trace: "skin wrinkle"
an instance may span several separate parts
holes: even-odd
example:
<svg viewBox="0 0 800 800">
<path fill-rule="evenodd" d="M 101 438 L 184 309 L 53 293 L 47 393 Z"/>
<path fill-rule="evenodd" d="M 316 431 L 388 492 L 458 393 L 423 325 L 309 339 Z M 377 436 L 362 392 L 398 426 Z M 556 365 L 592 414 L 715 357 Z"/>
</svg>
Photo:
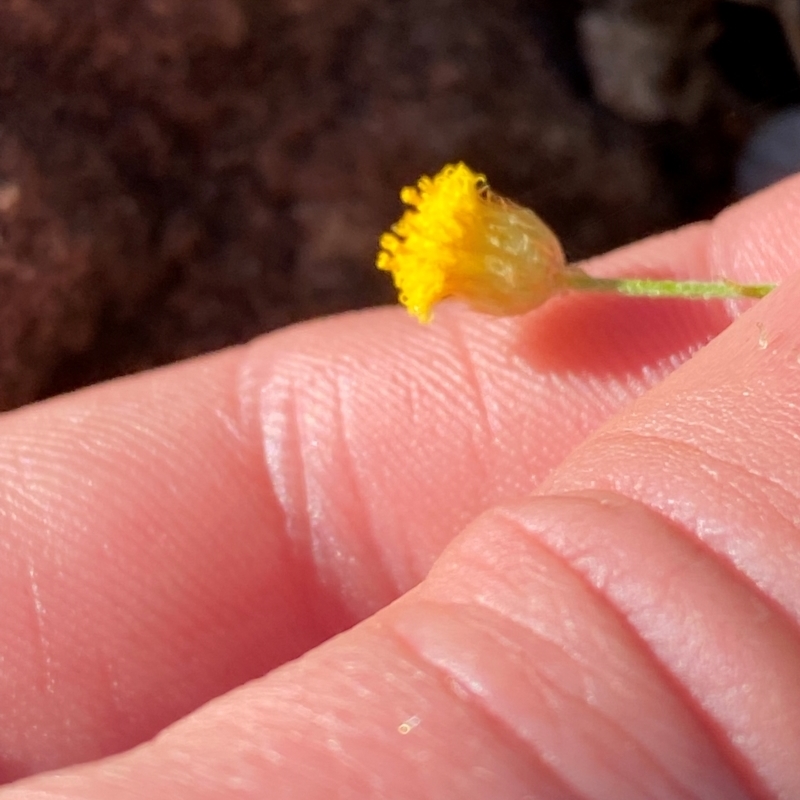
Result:
<svg viewBox="0 0 800 800">
<path fill-rule="evenodd" d="M 296 553 L 310 548 L 306 535 L 300 533 L 310 527 L 308 516 L 308 488 L 306 479 L 307 471 L 304 452 L 300 445 L 300 414 L 295 386 L 291 380 L 281 379 L 280 410 L 276 410 L 273 404 L 264 400 L 264 395 L 271 387 L 274 392 L 274 377 L 259 390 L 258 414 L 264 460 L 269 485 L 274 493 L 284 523 L 283 527 Z M 299 479 L 289 488 L 288 475 Z M 291 449 L 286 442 L 296 442 Z M 280 433 L 275 430 L 280 426 Z"/>
<path fill-rule="evenodd" d="M 718 751 L 725 755 L 732 770 L 740 774 L 758 797 L 773 797 L 749 758 L 742 748 L 747 745 L 736 736 L 731 736 L 727 722 L 719 722 L 702 706 L 701 701 L 687 684 L 653 647 L 630 619 L 630 612 L 622 609 L 609 588 L 614 585 L 605 579 L 600 583 L 594 583 L 581 564 L 581 559 L 572 555 L 566 556 L 555 551 L 547 538 L 537 536 L 537 541 L 560 558 L 566 559 L 573 569 L 600 593 L 625 622 L 653 660 L 654 665 L 659 669 L 689 710 L 708 732 L 710 739 L 718 744 Z M 732 580 L 743 588 L 762 607 L 772 611 L 777 622 L 793 632 L 796 626 L 776 603 L 716 552 L 695 537 L 683 532 L 680 526 L 656 509 L 624 494 L 611 491 L 599 491 L 602 498 L 610 498 L 615 507 L 636 507 L 664 523 L 715 564 L 724 574 L 727 580 Z M 570 492 L 542 496 L 544 500 L 579 500 L 605 507 L 606 500 L 596 500 L 596 490 L 575 490 Z M 526 530 L 526 520 L 517 518 L 515 511 L 499 509 L 500 516 Z"/>
<path fill-rule="evenodd" d="M 375 568 L 371 570 L 373 581 L 391 588 L 390 592 L 399 596 L 402 590 L 395 574 L 386 561 L 385 552 L 376 540 L 379 529 L 372 518 L 370 504 L 361 488 L 364 482 L 363 473 L 359 471 L 356 458 L 351 449 L 351 426 L 347 423 L 351 415 L 347 411 L 341 376 L 337 373 L 331 382 L 333 386 L 332 402 L 333 414 L 333 431 L 330 436 L 337 438 L 339 444 L 338 451 L 342 461 L 341 466 L 345 474 L 350 477 L 348 484 L 353 490 L 352 497 L 357 507 L 361 509 L 366 518 L 365 535 L 360 538 L 366 546 L 367 559 Z M 360 555 L 364 558 L 364 550 Z"/>
<path fill-rule="evenodd" d="M 587 791 L 569 779 L 570 763 L 559 759 L 555 753 L 548 755 L 539 746 L 500 711 L 492 708 L 491 696 L 480 693 L 485 687 L 475 685 L 475 679 L 461 675 L 457 666 L 461 654 L 454 654 L 444 662 L 423 652 L 395 626 L 393 632 L 426 668 L 435 672 L 460 703 L 466 702 L 490 723 L 492 729 L 502 731 L 504 746 L 517 751 L 520 745 L 561 784 L 568 788 L 567 797 L 571 800 L 587 800 L 610 796 L 603 792 Z M 592 715 L 617 732 L 624 729 L 606 715 L 591 706 L 573 692 L 565 691 L 538 669 L 533 680 L 553 726 L 568 728 L 559 721 L 564 715 L 564 705 L 558 702 L 559 697 L 582 704 Z M 641 775 L 651 782 L 654 774 L 661 776 L 663 790 L 666 786 L 680 789 L 680 797 L 701 799 L 690 786 L 686 786 L 659 762 L 658 756 L 626 731 L 625 739 L 628 744 L 623 748 L 615 737 L 615 749 L 635 750 L 655 771 L 643 771 Z M 635 792 L 625 797 L 672 797 L 676 795 L 651 794 L 638 778 L 615 766 L 610 768 L 607 763 L 603 769 L 619 778 L 626 784 L 633 784 Z M 445 611 L 462 607 L 467 613 L 452 617 L 461 620 L 472 618 L 468 612 L 474 603 L 443 602 L 426 599 L 424 603 L 438 607 Z M 519 649 L 504 647 L 511 641 L 507 635 L 498 636 L 484 623 L 481 628 L 499 640 L 496 652 L 503 652 L 505 660 L 519 655 Z M 542 641 L 550 642 L 526 626 L 518 626 Z M 498 613 L 497 609 L 481 605 L 485 609 L 505 620 L 510 618 Z M 555 647 L 559 652 L 564 652 L 564 647 L 556 642 Z"/>
<path fill-rule="evenodd" d="M 309 506 L 308 468 L 301 439 L 302 419 L 296 384 L 289 374 L 286 378 L 278 369 L 272 370 L 269 380 L 249 380 L 254 367 L 250 360 L 259 358 L 257 351 L 250 345 L 238 371 L 237 388 L 252 397 L 241 406 L 252 420 L 253 439 L 259 442 L 260 455 L 259 468 L 263 469 L 264 483 L 274 500 L 273 507 L 279 510 L 280 525 L 268 531 L 269 536 L 280 535 L 292 567 L 285 570 L 284 576 L 292 574 L 292 603 L 309 608 L 305 620 L 311 636 L 311 643 L 316 644 L 346 627 L 337 617 L 342 613 L 338 602 L 330 598 L 313 551 Z M 286 480 L 289 475 L 295 479 L 290 487 Z M 275 390 L 275 382 L 281 385 Z"/>
<path fill-rule="evenodd" d="M 271 467 L 266 432 L 270 429 L 261 412 L 260 401 L 263 383 L 254 376 L 255 370 L 253 362 L 258 360 L 257 350 L 252 342 L 238 348 L 238 361 L 232 375 L 233 393 L 237 418 L 234 424 L 234 430 L 238 431 L 237 442 L 243 447 L 249 442 L 256 443 L 258 454 L 257 462 L 260 472 L 260 479 L 256 481 L 259 488 L 265 488 L 270 494 L 271 505 L 280 512 L 278 522 L 281 530 L 285 530 L 289 539 L 289 521 L 284 502 L 280 499 L 278 490 L 279 484 Z"/>
<path fill-rule="evenodd" d="M 675 491 L 665 492 L 659 488 L 650 493 L 650 483 L 639 476 L 634 477 L 629 474 L 623 475 L 621 481 L 617 475 L 601 475 L 596 478 L 587 479 L 578 486 L 568 486 L 567 489 L 607 490 L 625 495 L 644 503 L 660 513 L 671 512 L 667 515 L 676 523 L 684 526 L 687 530 L 691 529 L 690 520 L 694 519 L 697 512 L 697 504 L 695 500 L 688 504 L 674 500 Z M 628 452 L 623 437 L 603 436 L 603 445 L 611 455 Z M 753 552 L 752 548 L 746 551 L 731 551 L 730 558 L 737 565 L 747 560 L 747 556 Z M 699 519 L 699 523 L 703 530 L 708 530 L 711 517 Z M 647 453 L 649 462 L 664 464 L 652 451 Z M 707 546 L 711 547 L 709 534 L 701 536 Z M 548 484 L 547 490 L 554 488 L 552 484 Z M 730 507 L 726 505 L 724 510 L 731 511 Z M 781 520 L 786 520 L 784 516 L 780 514 Z M 556 489 L 561 490 L 560 486 L 556 485 Z M 719 533 L 719 525 L 715 532 Z"/>
<path fill-rule="evenodd" d="M 606 580 L 595 582 L 575 564 L 581 561 L 581 551 L 583 546 L 579 546 L 574 555 L 567 556 L 555 547 L 544 537 L 535 537 L 536 545 L 541 547 L 563 564 L 566 569 L 579 580 L 586 590 L 597 599 L 606 612 L 614 618 L 631 637 L 640 651 L 672 695 L 678 698 L 691 717 L 697 721 L 718 754 L 727 761 L 726 753 L 729 749 L 729 741 L 725 732 L 694 697 L 690 690 L 660 657 L 629 616 L 607 592 Z M 524 540 L 531 540 L 531 533 L 524 521 L 510 508 L 498 507 L 489 511 L 489 516 L 497 518 L 507 525 Z M 734 775 L 739 775 L 748 786 L 756 782 L 753 772 L 743 773 L 740 765 L 728 762 L 729 767 Z M 603 503 L 596 501 L 582 493 L 576 492 L 572 494 L 587 502 L 596 502 L 602 507 Z M 569 494 L 559 495 L 549 494 L 548 499 L 573 499 Z M 618 495 L 625 502 L 639 504 L 624 495 Z M 649 513 L 656 513 L 646 506 L 641 506 Z M 664 518 L 665 522 L 672 528 L 672 522 Z"/>
<path fill-rule="evenodd" d="M 727 564 L 740 583 L 746 583 L 768 600 L 768 604 L 778 610 L 790 625 L 800 633 L 800 607 L 789 598 L 768 593 L 762 584 L 770 583 L 772 571 L 757 577 L 748 569 L 751 559 L 751 550 L 738 551 L 727 548 L 727 540 L 719 551 L 703 533 L 711 519 L 697 518 L 696 508 L 684 509 L 678 504 L 671 504 L 662 509 L 654 498 L 641 487 L 636 490 L 634 498 L 629 488 L 621 488 L 616 476 L 604 476 L 583 487 L 589 489 L 611 490 L 643 503 L 657 513 L 666 515 L 686 537 L 699 542 L 722 563 Z M 656 451 L 653 445 L 666 445 L 667 453 L 682 450 L 699 457 L 698 468 L 703 470 L 702 460 L 713 460 L 747 480 L 756 481 L 755 488 L 762 484 L 761 496 L 768 499 L 767 507 L 792 529 L 798 524 L 796 518 L 780 511 L 774 501 L 774 492 L 765 487 L 775 487 L 788 496 L 787 508 L 796 508 L 800 499 L 780 482 L 771 477 L 754 472 L 749 468 L 712 456 L 703 448 L 681 439 L 642 433 L 631 426 L 612 433 L 601 431 L 595 439 L 606 454 L 613 453 L 615 444 L 624 451 L 630 451 L 630 441 L 642 441 L 655 458 Z M 751 496 L 736 488 L 730 476 L 723 481 L 711 469 L 709 475 L 716 484 L 725 486 L 743 500 L 745 506 L 753 501 Z M 726 502 L 726 509 L 731 510 L 731 504 Z"/>
<path fill-rule="evenodd" d="M 654 753 L 639 741 L 623 726 L 591 704 L 587 699 L 574 692 L 566 691 L 545 674 L 537 671 L 537 680 L 550 690 L 542 693 L 553 716 L 559 716 L 559 707 L 551 701 L 550 697 L 560 695 L 567 696 L 576 701 L 581 701 L 609 727 L 621 735 L 621 739 L 626 740 L 633 749 L 643 755 L 645 760 L 650 763 L 652 771 L 662 774 L 667 782 L 682 791 L 688 791 L 689 798 L 696 796 L 689 786 L 685 786 L 667 770 L 663 767 Z M 508 615 L 482 598 L 476 597 L 472 604 L 498 615 L 502 619 L 513 623 L 529 634 L 566 654 L 568 658 L 578 664 L 585 671 L 592 666 L 577 654 L 567 651 L 562 643 L 524 623 L 521 617 Z M 468 693 L 470 698 L 485 714 L 488 718 L 501 721 L 507 729 L 513 730 L 513 726 L 491 710 L 477 691 L 471 689 L 468 682 L 460 681 L 453 673 L 438 665 L 432 664 L 458 682 L 461 690 Z M 548 763 L 548 759 L 542 756 L 536 747 L 516 732 L 516 738 L 536 753 L 540 763 Z M 468 606 L 464 603 L 440 603 L 444 607 Z M 631 776 L 623 775 L 621 770 L 615 767 L 613 772 L 629 781 Z M 498 647 L 498 651 L 510 652 L 510 648 Z M 566 783 L 566 777 L 560 773 L 556 773 Z"/>
<path fill-rule="evenodd" d="M 471 602 L 480 607 L 497 614 L 502 618 L 512 622 L 539 639 L 563 650 L 569 657 L 573 661 L 586 670 L 593 666 L 578 652 L 574 648 L 569 650 L 554 637 L 539 629 L 527 623 L 528 617 L 521 614 L 509 613 L 490 601 L 490 596 L 484 595 L 474 595 Z M 558 554 L 551 551 L 551 554 L 558 558 L 571 572 L 575 571 Z M 514 520 L 511 529 L 522 529 L 518 521 Z M 520 532 L 520 538 L 527 540 L 529 537 L 527 533 Z M 553 588 L 558 588 L 556 583 L 552 582 Z M 587 583 L 578 575 L 584 585 Z M 512 521 L 506 518 L 507 523 Z M 498 517 L 503 518 L 498 513 Z"/>
<path fill-rule="evenodd" d="M 775 492 L 770 492 L 768 486 L 778 490 L 781 495 L 789 499 L 788 506 L 798 499 L 783 483 L 767 475 L 753 471 L 748 468 L 721 459 L 709 458 L 710 463 L 717 462 L 727 467 L 737 477 L 753 484 L 749 493 L 737 487 L 732 478 L 728 477 L 727 486 L 737 495 L 740 500 L 752 502 L 754 496 L 759 496 L 765 500 L 769 500 L 773 510 L 788 526 L 796 523 L 795 517 L 787 516 L 776 507 L 774 502 Z M 719 478 L 719 472 L 709 464 L 699 463 L 698 468 L 719 485 L 726 485 Z"/>
<path fill-rule="evenodd" d="M 450 347 L 444 347 L 440 341 L 432 338 L 430 345 L 435 345 L 433 358 L 423 360 L 419 365 L 421 372 L 417 372 L 417 364 L 413 363 L 411 370 L 401 361 L 399 373 L 407 372 L 411 380 L 403 383 L 410 384 L 414 391 L 410 392 L 406 390 L 405 395 L 424 408 L 451 407 L 462 402 L 462 395 L 443 381 L 442 368 L 442 355 L 455 363 Z M 301 370 L 292 369 L 292 361 L 278 362 L 277 369 L 289 372 L 291 380 L 292 373 L 299 375 Z M 443 424 L 451 425 L 459 423 L 456 417 L 443 417 Z M 427 440 L 422 440 L 416 444 L 423 449 L 421 460 L 425 461 L 425 449 Z M 309 465 L 304 471 L 305 477 L 315 468 Z M 420 387 L 424 384 L 425 395 L 420 398 Z M 311 357 L 305 356 L 306 362 L 313 362 L 313 350 Z M 391 401 L 395 406 L 399 401 L 394 396 Z M 301 346 L 301 353 L 309 346 Z M 427 342 L 423 339 L 421 343 L 427 347 Z M 290 434 L 286 434 L 286 440 L 290 440 Z M 297 417 L 302 413 L 298 408 Z M 371 386 L 368 379 L 367 387 Z M 296 401 L 302 405 L 302 400 Z M 455 435 L 461 435 L 457 430 Z M 292 466 L 285 469 L 294 469 Z M 287 486 L 287 491 L 292 488 Z M 458 393 L 458 397 L 452 396 Z M 277 425 L 272 424 L 273 429 Z"/>
<path fill-rule="evenodd" d="M 735 441 L 729 433 L 739 425 L 742 414 L 741 408 L 732 407 L 732 395 L 739 395 L 735 387 L 726 387 L 725 391 L 709 393 L 690 392 L 681 397 L 681 404 L 714 409 L 714 418 L 710 418 L 706 413 L 703 417 L 693 418 L 677 415 L 667 407 L 655 419 L 649 415 L 645 416 L 640 411 L 632 410 L 624 423 L 616 426 L 619 431 L 629 431 L 632 435 L 655 428 L 657 437 L 668 438 L 665 430 L 671 426 L 676 426 L 684 438 L 698 439 L 708 448 L 708 452 L 713 455 L 712 448 L 720 449 L 718 442 L 724 442 L 724 450 L 730 450 Z M 796 442 L 800 442 L 800 431 L 793 430 L 797 422 L 799 405 L 793 403 L 783 396 L 759 389 L 757 394 L 763 399 L 761 405 L 770 405 L 773 412 L 770 416 L 769 426 L 765 431 Z M 737 450 L 736 454 L 748 469 L 752 468 L 754 447 L 752 442 L 750 447 Z M 793 462 L 787 459 L 781 464 L 787 473 L 792 474 Z M 727 428 L 717 422 L 721 417 L 727 424 Z M 749 395 L 753 394 L 753 390 L 744 390 Z"/>
<path fill-rule="evenodd" d="M 295 382 L 290 378 L 284 377 L 276 370 L 269 380 L 261 385 L 256 382 L 259 439 L 262 443 L 267 484 L 272 490 L 283 521 L 281 530 L 290 547 L 294 560 L 300 569 L 314 575 L 309 583 L 315 588 L 313 594 L 321 596 L 312 600 L 311 607 L 318 607 L 322 600 L 321 576 L 317 572 L 310 535 L 311 526 L 309 498 L 308 473 L 301 433 L 302 420 Z M 280 391 L 275 391 L 274 384 L 278 380 L 280 384 Z M 265 397 L 270 388 L 274 391 L 272 397 Z M 294 478 L 290 487 L 287 482 L 287 476 Z M 280 434 L 276 430 L 276 420 L 280 425 Z M 279 403 L 275 403 L 274 397 L 279 398 Z M 279 405 L 280 411 L 276 410 L 275 405 Z"/>
<path fill-rule="evenodd" d="M 671 692 L 683 692 L 683 687 L 675 685 L 671 675 L 667 674 L 665 676 L 661 664 L 656 664 L 657 672 L 662 678 L 666 685 L 672 687 Z M 530 539 L 529 533 L 523 528 L 521 532 L 520 540 L 526 541 Z M 520 528 L 520 522 L 516 518 L 512 518 L 512 531 Z M 626 629 L 630 625 L 629 621 L 621 618 L 620 622 Z M 591 586 L 589 588 L 592 596 L 596 596 L 597 592 L 595 587 Z M 563 562 L 563 557 L 558 553 L 553 553 L 558 561 Z M 574 565 L 567 565 L 570 574 L 575 573 Z M 584 578 L 577 573 L 576 576 L 583 584 L 585 582 Z M 637 641 L 641 638 L 634 634 L 634 640 Z M 613 609 L 610 611 L 616 616 L 617 612 Z M 491 515 L 494 516 L 494 511 Z M 605 607 L 605 602 L 602 603 Z M 571 659 L 573 654 L 570 654 Z"/>
<path fill-rule="evenodd" d="M 549 777 L 556 789 L 563 793 L 564 800 L 582 800 L 582 796 L 575 794 L 575 790 L 555 768 L 542 755 L 536 747 L 522 736 L 507 721 L 492 711 L 471 688 L 450 672 L 420 651 L 396 626 L 392 625 L 387 632 L 400 650 L 408 654 L 408 663 L 419 664 L 426 673 L 433 676 L 449 695 L 454 698 L 463 709 L 465 701 L 472 714 L 490 722 L 489 726 L 476 726 L 480 729 L 492 731 L 494 735 L 509 752 L 517 752 L 520 744 L 535 761 L 539 769 Z"/>
<path fill-rule="evenodd" d="M 265 380 L 256 381 L 239 379 L 238 385 L 254 392 L 258 399 L 251 404 L 257 408 L 258 419 L 254 422 L 263 455 L 264 474 L 284 522 L 280 529 L 271 533 L 285 538 L 292 552 L 292 559 L 304 576 L 302 593 L 298 582 L 297 596 L 313 607 L 314 624 L 328 637 L 354 623 L 360 615 L 354 608 L 347 608 L 333 597 L 349 579 L 349 566 L 330 559 L 327 531 L 331 527 L 330 511 L 325 510 L 328 494 L 325 484 L 328 478 L 323 465 L 309 462 L 307 452 L 316 452 L 313 436 L 307 429 L 332 415 L 333 425 L 326 430 L 326 447 L 330 447 L 332 438 L 338 437 L 339 449 L 349 467 L 350 485 L 355 492 L 361 484 L 350 451 L 349 437 L 346 430 L 338 372 L 334 364 L 321 373 L 312 354 L 298 357 L 291 353 L 288 359 L 278 356 Z M 310 396 L 299 380 L 299 375 L 321 376 L 328 391 L 323 391 L 312 384 Z M 377 565 L 383 554 L 374 544 L 366 561 Z M 369 510 L 362 494 L 359 508 Z M 383 583 L 394 584 L 386 572 Z M 359 537 L 359 545 L 365 545 L 368 537 Z M 362 594 L 365 587 L 358 585 L 356 590 Z M 334 511 L 339 511 L 338 502 L 334 500 Z"/>
<path fill-rule="evenodd" d="M 719 470 L 711 466 L 716 464 L 746 480 L 754 480 L 754 487 L 764 498 L 771 498 L 774 493 L 760 487 L 773 487 L 789 498 L 789 505 L 797 505 L 800 501 L 798 495 L 790 491 L 785 482 L 752 468 L 712 454 L 701 446 L 684 439 L 663 434 L 654 434 L 644 433 L 632 427 L 625 427 L 613 436 L 600 433 L 598 437 L 607 442 L 620 439 L 622 444 L 626 444 L 626 440 L 640 441 L 649 447 L 654 444 L 657 446 L 664 445 L 668 451 L 683 451 L 700 458 L 686 460 L 694 464 L 718 484 L 735 488 L 730 478 L 720 481 Z M 775 506 L 774 502 L 770 502 L 774 509 L 787 523 L 792 523 L 794 519 L 781 513 Z M 746 494 L 736 491 L 743 499 L 751 500 Z"/>
<path fill-rule="evenodd" d="M 308 489 L 309 517 L 308 535 L 315 573 L 320 584 L 326 593 L 339 594 L 343 605 L 347 609 L 348 625 L 358 621 L 360 614 L 359 609 L 376 610 L 380 581 L 375 581 L 372 573 L 365 575 L 359 566 L 374 555 L 372 541 L 366 536 L 355 538 L 347 535 L 364 528 L 360 521 L 354 529 L 349 502 L 346 507 L 331 489 L 329 482 L 334 472 L 331 458 L 332 442 L 342 434 L 337 418 L 340 413 L 335 374 L 326 374 L 325 378 L 331 389 L 322 393 L 314 383 L 306 395 L 308 411 L 302 415 L 303 406 L 298 401 L 297 410 L 300 430 L 298 448 L 308 450 L 312 457 L 302 459 L 307 472 L 303 478 Z M 337 489 L 350 500 L 355 489 L 355 480 L 348 482 L 349 492 L 343 492 L 344 481 L 336 480 Z M 317 428 L 324 428 L 325 439 L 317 439 Z"/>
</svg>

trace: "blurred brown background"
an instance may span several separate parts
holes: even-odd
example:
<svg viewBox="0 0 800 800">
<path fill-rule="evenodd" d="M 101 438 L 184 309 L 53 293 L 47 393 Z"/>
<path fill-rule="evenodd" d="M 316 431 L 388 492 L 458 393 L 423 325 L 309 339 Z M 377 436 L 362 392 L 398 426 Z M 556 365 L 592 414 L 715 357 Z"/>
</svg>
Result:
<svg viewBox="0 0 800 800">
<path fill-rule="evenodd" d="M 655 231 L 712 214 L 733 198 L 734 165 L 754 127 L 781 108 L 800 102 L 800 21 L 795 0 L 551 0 L 0 0 L 0 408 L 9 408 L 68 388 L 232 344 L 299 319 L 392 300 L 387 278 L 372 267 L 377 235 L 399 214 L 398 187 L 457 158 L 488 174 L 496 189 L 536 208 L 562 236 L 570 258 L 578 259 Z"/>
</svg>

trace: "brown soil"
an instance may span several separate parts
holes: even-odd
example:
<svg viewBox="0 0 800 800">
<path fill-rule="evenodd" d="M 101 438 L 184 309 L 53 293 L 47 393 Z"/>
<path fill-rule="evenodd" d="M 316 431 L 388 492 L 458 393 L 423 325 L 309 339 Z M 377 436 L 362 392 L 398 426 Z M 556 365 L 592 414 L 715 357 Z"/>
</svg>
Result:
<svg viewBox="0 0 800 800">
<path fill-rule="evenodd" d="M 0 0 L 0 407 L 8 408 L 63 389 L 236 343 L 294 320 L 392 300 L 387 278 L 372 268 L 376 237 L 398 214 L 397 188 L 453 159 L 462 159 L 489 175 L 496 189 L 536 208 L 557 230 L 575 259 L 712 212 L 728 200 L 733 155 L 752 122 L 746 108 L 722 82 L 693 124 L 635 125 L 604 109 L 594 100 L 575 36 L 576 3 L 482 0 Z"/>
</svg>

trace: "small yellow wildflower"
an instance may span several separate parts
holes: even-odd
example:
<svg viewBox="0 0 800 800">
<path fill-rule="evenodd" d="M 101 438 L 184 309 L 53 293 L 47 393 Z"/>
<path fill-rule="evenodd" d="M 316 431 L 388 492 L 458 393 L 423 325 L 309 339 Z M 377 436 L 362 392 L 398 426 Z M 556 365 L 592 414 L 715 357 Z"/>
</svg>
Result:
<svg viewBox="0 0 800 800">
<path fill-rule="evenodd" d="M 533 211 L 515 204 L 490 191 L 485 176 L 474 172 L 462 162 L 445 166 L 435 177 L 422 176 L 415 187 L 404 187 L 400 198 L 409 207 L 398 222 L 382 235 L 376 264 L 379 269 L 391 272 L 401 301 L 414 316 L 425 322 L 430 320 L 432 306 L 446 297 L 454 296 L 464 300 L 477 311 L 500 315 L 519 314 L 535 308 L 564 287 L 565 258 L 558 238 Z"/>
<path fill-rule="evenodd" d="M 462 163 L 447 165 L 435 177 L 422 176 L 415 187 L 404 187 L 400 197 L 409 208 L 390 230 L 382 235 L 376 267 L 391 272 L 402 304 L 423 323 L 430 320 L 432 306 L 448 296 L 464 299 L 473 309 L 498 316 L 526 313 L 562 290 L 608 292 L 641 297 L 679 297 L 699 300 L 736 297 L 762 298 L 775 287 L 770 284 L 741 284 L 724 278 L 710 281 L 645 278 L 607 278 L 591 276 L 576 266 L 568 266 L 558 238 L 534 212 L 491 192 L 484 175 L 475 173 Z"/>
</svg>

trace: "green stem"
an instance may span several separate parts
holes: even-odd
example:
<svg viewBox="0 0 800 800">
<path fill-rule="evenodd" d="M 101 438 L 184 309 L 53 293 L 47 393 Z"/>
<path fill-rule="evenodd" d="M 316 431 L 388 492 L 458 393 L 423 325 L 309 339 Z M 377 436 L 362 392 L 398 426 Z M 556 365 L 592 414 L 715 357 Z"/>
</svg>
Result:
<svg viewBox="0 0 800 800">
<path fill-rule="evenodd" d="M 708 281 L 632 278 L 595 278 L 578 269 L 571 269 L 566 276 L 566 286 L 574 290 L 587 291 L 613 292 L 626 295 L 650 297 L 675 297 L 693 299 L 732 298 L 741 297 L 762 298 L 775 287 L 771 284 L 741 284 L 725 279 L 717 281 Z"/>
</svg>

